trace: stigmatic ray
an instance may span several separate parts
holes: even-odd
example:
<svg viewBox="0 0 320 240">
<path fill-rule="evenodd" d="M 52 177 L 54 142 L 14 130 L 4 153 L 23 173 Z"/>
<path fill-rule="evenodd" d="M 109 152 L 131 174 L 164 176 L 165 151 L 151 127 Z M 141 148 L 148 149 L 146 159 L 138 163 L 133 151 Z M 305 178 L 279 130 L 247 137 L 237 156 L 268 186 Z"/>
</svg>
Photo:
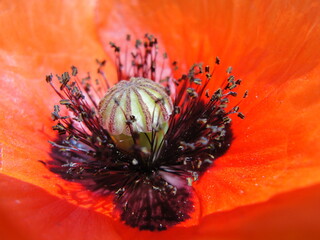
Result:
<svg viewBox="0 0 320 240">
<path fill-rule="evenodd" d="M 137 40 L 129 58 L 128 51 L 122 53 L 116 44 L 109 43 L 114 50 L 118 74 L 118 83 L 110 87 L 103 69 L 105 62 L 98 62 L 99 66 L 98 71 L 101 77 L 99 81 L 92 81 L 90 76 L 80 80 L 77 75 L 78 70 L 73 66 L 71 73 L 66 72 L 59 76 L 47 75 L 46 80 L 61 98 L 59 104 L 54 106 L 52 117 L 56 124 L 52 127 L 59 135 L 58 140 L 52 143 L 52 161 L 45 164 L 54 172 L 60 174 L 63 178 L 81 183 L 85 187 L 102 195 L 113 195 L 115 207 L 124 223 L 142 230 L 164 230 L 188 219 L 193 210 L 192 193 L 192 185 L 212 164 L 215 159 L 225 153 L 232 141 L 231 122 L 230 115 L 235 113 L 241 118 L 245 117 L 239 110 L 238 104 L 226 111 L 229 99 L 238 95 L 234 90 L 241 82 L 231 75 L 231 67 L 227 71 L 227 76 L 223 87 L 213 91 L 208 87 L 214 72 L 209 66 L 203 67 L 201 63 L 193 65 L 188 73 L 175 80 L 172 75 L 163 77 L 164 65 L 156 66 L 159 61 L 157 39 L 150 35 L 146 35 L 143 41 Z M 217 58 L 215 64 L 221 61 Z M 178 63 L 173 63 L 174 69 Z M 131 41 L 129 35 L 126 40 Z M 164 62 L 168 58 L 164 55 Z"/>
</svg>

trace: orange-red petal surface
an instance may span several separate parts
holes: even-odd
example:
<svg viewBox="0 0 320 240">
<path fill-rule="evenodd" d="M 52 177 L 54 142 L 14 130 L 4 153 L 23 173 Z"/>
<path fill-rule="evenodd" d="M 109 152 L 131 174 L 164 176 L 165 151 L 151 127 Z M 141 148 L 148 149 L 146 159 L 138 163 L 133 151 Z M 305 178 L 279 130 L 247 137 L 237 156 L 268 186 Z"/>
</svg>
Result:
<svg viewBox="0 0 320 240">
<path fill-rule="evenodd" d="M 3 0 L 0 4 L 0 23 L 1 27 L 0 50 L 0 172 L 4 174 L 0 178 L 0 233 L 8 239 L 138 239 L 177 239 L 177 235 L 189 239 L 223 239 L 274 238 L 274 234 L 292 239 L 311 234 L 319 227 L 315 219 L 319 214 L 319 186 L 284 194 L 265 203 L 259 203 L 283 192 L 320 182 L 319 145 L 320 128 L 317 120 L 320 114 L 319 75 L 320 36 L 319 23 L 320 1 L 301 1 L 252 1 L 248 0 L 240 1 L 99 1 L 96 7 L 94 0 L 72 1 L 33 1 L 19 2 Z M 160 233 L 140 232 L 113 221 L 108 215 L 99 213 L 110 206 L 93 206 L 85 202 L 86 192 L 78 198 L 69 195 L 77 186 L 62 180 L 51 173 L 36 160 L 48 160 L 49 145 L 46 140 L 52 139 L 50 112 L 56 98 L 43 79 L 46 74 L 66 71 L 73 64 L 81 70 L 94 72 L 96 68 L 94 58 L 107 58 L 102 48 L 111 40 L 122 40 L 128 32 L 140 38 L 146 31 L 156 35 L 172 60 L 179 60 L 184 71 L 195 61 L 212 62 L 217 54 L 222 60 L 221 78 L 225 67 L 232 65 L 237 76 L 245 79 L 242 90 L 249 89 L 249 98 L 241 104 L 246 120 L 235 120 L 233 125 L 235 138 L 228 154 L 216 161 L 215 165 L 194 187 L 200 200 L 203 219 L 198 226 L 186 228 L 179 227 Z M 108 75 L 114 77 L 114 71 L 109 63 Z M 94 24 L 94 8 L 97 14 L 97 30 Z M 230 210 L 227 212 L 215 213 L 222 210 Z"/>
<path fill-rule="evenodd" d="M 106 58 L 106 57 L 95 36 L 93 21 L 93 13 L 94 1 L 67 2 L 63 1 L 31 1 L 25 2 L 1 1 L 0 5 L 1 11 L 0 19 L 2 36 L 0 40 L 0 71 L 1 85 L 0 92 L 1 96 L 0 109 L 0 133 L 2 158 L 1 165 L 1 171 L 7 174 L 43 187 L 48 191 L 57 192 L 55 184 L 62 181 L 54 182 L 44 176 L 52 174 L 36 160 L 47 160 L 50 147 L 48 140 L 53 138 L 53 133 L 51 129 L 52 122 L 50 118 L 50 113 L 57 98 L 50 87 L 45 82 L 45 75 L 52 73 L 61 73 L 70 69 L 71 65 L 78 66 L 83 75 L 88 71 L 95 72 L 95 58 Z M 111 63 L 109 72 L 112 77 Z"/>
<path fill-rule="evenodd" d="M 312 184 L 320 181 L 319 142 L 319 129 L 317 122 L 320 112 L 319 94 L 311 90 L 320 88 L 318 78 L 319 74 L 320 36 L 319 19 L 320 1 L 235 1 L 231 0 L 223 1 L 124 1 L 99 2 L 97 20 L 101 41 L 109 36 L 116 39 L 128 32 L 135 36 L 150 32 L 159 37 L 171 59 L 180 62 L 184 70 L 197 60 L 210 65 L 217 55 L 222 59 L 222 71 L 218 71 L 215 86 L 219 86 L 224 78 L 223 70 L 229 65 L 233 66 L 236 76 L 243 78 L 242 90 L 249 89 L 249 98 L 242 102 L 240 107 L 247 116 L 245 120 L 234 119 L 233 126 L 235 139 L 228 153 L 215 162 L 215 166 L 208 171 L 195 187 L 202 204 L 202 214 L 206 215 L 211 213 L 265 200 L 276 194 Z"/>
</svg>

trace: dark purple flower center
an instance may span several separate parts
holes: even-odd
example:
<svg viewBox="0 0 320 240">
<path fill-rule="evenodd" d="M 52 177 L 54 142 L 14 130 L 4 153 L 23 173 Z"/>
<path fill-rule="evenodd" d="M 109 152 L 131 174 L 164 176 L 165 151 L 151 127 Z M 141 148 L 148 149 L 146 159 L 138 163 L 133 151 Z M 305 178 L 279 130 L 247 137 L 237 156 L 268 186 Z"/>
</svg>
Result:
<svg viewBox="0 0 320 240">
<path fill-rule="evenodd" d="M 134 49 L 129 56 L 126 50 L 123 55 L 119 46 L 110 43 L 115 52 L 119 80 L 128 80 L 132 77 L 139 77 L 146 78 L 162 84 L 172 99 L 173 105 L 173 111 L 168 121 L 168 128 L 161 140 L 161 146 L 155 144 L 159 131 L 158 127 L 151 126 L 151 131 L 147 137 L 152 147 L 147 150 L 141 145 L 141 133 L 134 131 L 133 125 L 137 116 L 123 113 L 126 119 L 125 123 L 131 130 L 128 137 L 132 139 L 132 149 L 128 151 L 118 146 L 111 134 L 101 124 L 98 113 L 98 102 L 110 87 L 103 69 L 105 61 L 99 62 L 99 71 L 102 80 L 94 84 L 90 77 L 80 80 L 77 75 L 77 69 L 73 66 L 71 75 L 67 72 L 57 77 L 60 87 L 55 87 L 52 74 L 46 77 L 47 82 L 52 86 L 61 99 L 59 105 L 55 105 L 52 117 L 56 123 L 52 128 L 58 132 L 58 139 L 52 143 L 52 161 L 45 163 L 51 170 L 65 179 L 80 182 L 84 187 L 103 195 L 113 195 L 116 208 L 120 213 L 121 219 L 130 226 L 148 230 L 164 230 L 188 219 L 193 209 L 193 204 L 191 199 L 193 192 L 192 183 L 198 180 L 219 156 L 223 155 L 229 147 L 232 141 L 231 123 L 230 114 L 236 113 L 240 118 L 244 118 L 237 105 L 227 110 L 227 104 L 231 97 L 238 96 L 234 89 L 242 82 L 231 75 L 231 67 L 227 71 L 227 76 L 223 88 L 213 91 L 208 87 L 210 83 L 213 73 L 209 66 L 203 67 L 201 63 L 193 65 L 188 73 L 175 80 L 172 76 L 163 76 L 163 66 L 157 67 L 158 54 L 157 39 L 150 35 L 146 35 L 144 41 L 137 41 Z M 67 111 L 62 111 L 60 107 L 64 107 Z M 217 57 L 216 64 L 218 65 L 220 61 Z M 61 114 L 67 112 L 66 116 Z"/>
</svg>

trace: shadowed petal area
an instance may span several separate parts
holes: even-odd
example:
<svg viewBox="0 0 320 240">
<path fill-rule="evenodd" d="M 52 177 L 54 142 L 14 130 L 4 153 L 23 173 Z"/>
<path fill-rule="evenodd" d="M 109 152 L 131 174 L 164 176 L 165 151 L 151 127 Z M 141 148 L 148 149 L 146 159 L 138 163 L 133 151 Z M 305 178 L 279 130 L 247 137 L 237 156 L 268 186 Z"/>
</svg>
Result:
<svg viewBox="0 0 320 240">
<path fill-rule="evenodd" d="M 94 1 L 79 1 L 75 2 L 55 1 L 31 1 L 25 2 L 1 1 L 0 6 L 1 11 L 0 20 L 2 36 L 8 36 L 0 38 L 0 92 L 1 96 L 0 105 L 0 126 L 1 172 L 37 185 L 56 195 L 61 195 L 61 188 L 57 185 L 64 185 L 64 181 L 54 175 L 37 160 L 49 160 L 50 145 L 47 140 L 53 140 L 55 135 L 51 128 L 53 123 L 50 116 L 57 98 L 45 81 L 45 75 L 52 73 L 61 73 L 68 70 L 71 65 L 77 66 L 82 75 L 86 75 L 86 71 L 95 72 L 97 67 L 95 63 L 95 58 L 106 58 L 104 52 L 95 36 L 95 30 L 93 22 L 93 13 Z M 112 78 L 113 71 L 111 63 L 108 72 Z"/>
<path fill-rule="evenodd" d="M 210 215 L 204 218 L 196 229 L 199 239 L 205 239 L 209 236 L 214 236 L 218 239 L 319 239 L 320 235 L 319 230 L 318 217 L 320 213 L 319 203 L 320 199 L 320 184 L 278 195 L 265 202 L 238 208 L 231 211 L 218 213 Z"/>
<path fill-rule="evenodd" d="M 1 193 L 0 204 L 0 218 L 6 225 L 0 224 L 0 236 L 4 239 L 18 239 L 23 240 L 34 239 L 48 239 L 52 240 L 65 239 L 75 239 L 79 240 L 94 239 L 105 239 L 106 234 L 111 239 L 121 239 L 114 228 L 112 219 L 89 209 L 82 208 L 56 197 L 51 195 L 44 190 L 34 185 L 0 174 L 0 189 Z"/>
<path fill-rule="evenodd" d="M 100 0 L 97 9 L 97 21 L 101 42 L 108 36 L 117 39 L 128 32 L 135 36 L 149 32 L 155 34 L 163 44 L 171 60 L 178 60 L 184 70 L 196 61 L 212 64 L 216 55 L 222 60 L 222 70 L 218 71 L 213 87 L 221 85 L 226 67 L 232 65 L 236 76 L 243 79 L 242 90 L 249 89 L 249 97 L 240 104 L 241 110 L 247 115 L 243 122 L 235 118 L 233 128 L 235 138 L 228 153 L 216 160 L 215 164 L 194 187 L 201 199 L 203 215 L 244 205 L 267 200 L 275 194 L 319 182 L 320 178 L 319 148 L 320 149 L 319 128 L 317 122 L 320 112 L 320 96 L 314 91 L 320 87 L 318 79 L 319 74 L 320 34 L 319 1 L 242 1 L 159 1 L 155 2 L 143 1 L 122 1 L 105 2 Z"/>
<path fill-rule="evenodd" d="M 319 239 L 319 234 L 317 220 L 320 213 L 319 203 L 320 199 L 320 186 L 318 185 L 279 195 L 266 202 L 238 208 L 231 211 L 216 213 L 203 218 L 198 226 L 186 228 L 178 227 L 162 232 L 155 233 L 142 231 L 121 225 L 115 222 L 108 217 L 90 210 L 75 206 L 49 194 L 41 188 L 4 175 L 0 175 L 0 190 L 2 194 L 0 201 L 0 236 L 4 239 L 35 240 L 42 240 L 75 239 L 79 240 L 92 239 L 131 239 L 135 240 L 150 239 L 162 239 L 175 240 L 178 236 L 183 239 L 267 239 L 273 238 L 290 239 Z"/>
</svg>

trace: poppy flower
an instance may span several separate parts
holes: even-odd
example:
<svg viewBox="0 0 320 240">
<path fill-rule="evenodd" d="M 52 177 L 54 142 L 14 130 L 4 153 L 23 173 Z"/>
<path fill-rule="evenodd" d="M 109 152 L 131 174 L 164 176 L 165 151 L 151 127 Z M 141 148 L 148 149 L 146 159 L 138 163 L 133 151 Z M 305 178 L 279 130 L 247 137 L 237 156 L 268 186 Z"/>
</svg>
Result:
<svg viewBox="0 0 320 240">
<path fill-rule="evenodd" d="M 319 212 L 319 134 L 318 119 L 320 106 L 317 77 L 319 73 L 319 13 L 320 5 L 318 1 L 196 1 L 154 1 L 88 1 L 71 2 L 28 1 L 28 3 L 7 1 L 0 2 L 2 28 L 0 69 L 1 81 L 0 121 L 1 167 L 0 196 L 1 234 L 8 239 L 73 239 L 170 238 L 202 239 L 221 238 L 315 238 L 319 235 L 317 219 Z M 49 73 L 61 73 L 74 64 L 81 70 L 95 72 L 95 59 L 107 59 L 106 71 L 110 79 L 116 79 L 116 72 L 108 46 L 109 40 L 120 43 L 125 35 L 140 36 L 149 31 L 157 36 L 161 47 L 181 66 L 179 71 L 184 72 L 195 62 L 213 62 L 216 55 L 222 59 L 221 70 L 232 65 L 236 75 L 244 79 L 241 88 L 249 90 L 249 98 L 240 106 L 246 116 L 245 120 L 234 118 L 232 127 L 234 138 L 226 154 L 217 159 L 214 164 L 193 186 L 196 196 L 195 203 L 197 211 L 187 221 L 164 232 L 152 232 L 142 231 L 126 226 L 112 217 L 112 201 L 97 198 L 89 191 L 80 191 L 75 198 L 79 185 L 62 179 L 37 161 L 50 159 L 51 145 L 46 141 L 55 138 L 55 133 L 51 131 L 52 121 L 50 115 L 57 98 L 42 78 Z M 215 85 L 220 86 L 222 74 L 217 74 Z"/>
</svg>

